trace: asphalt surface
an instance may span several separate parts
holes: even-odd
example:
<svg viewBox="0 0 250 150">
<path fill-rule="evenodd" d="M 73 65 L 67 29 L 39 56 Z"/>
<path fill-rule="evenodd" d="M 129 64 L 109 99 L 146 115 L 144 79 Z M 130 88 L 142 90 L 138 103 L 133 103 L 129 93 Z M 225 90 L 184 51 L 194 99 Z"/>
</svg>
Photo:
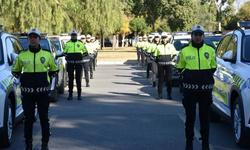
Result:
<svg viewBox="0 0 250 150">
<path fill-rule="evenodd" d="M 74 98 L 71 102 L 67 100 L 68 93 L 67 91 L 63 94 L 59 95 L 59 101 L 56 103 L 51 103 L 49 113 L 51 125 L 51 130 L 52 134 L 49 145 L 50 150 L 185 150 L 185 136 L 184 131 L 185 113 L 181 101 L 182 94 L 179 91 L 178 87 L 173 87 L 173 100 L 166 100 L 167 94 L 165 90 L 162 101 L 156 100 L 157 94 L 157 89 L 152 87 L 150 79 L 145 78 L 145 71 L 141 71 L 139 67 L 127 64 L 128 65 L 98 65 L 94 74 L 94 79 L 90 80 L 90 88 L 85 88 L 85 79 L 82 83 L 82 94 L 83 100 L 77 100 L 76 88 L 74 91 Z M 223 119 L 218 123 L 211 123 L 210 128 L 210 141 L 212 150 L 241 150 L 235 143 L 233 137 L 233 131 L 230 124 Z M 13 134 L 13 140 L 12 145 L 8 148 L 2 150 L 23 150 L 25 146 L 23 135 L 23 124 L 19 123 L 14 129 Z M 39 119 L 34 124 L 33 134 L 34 136 L 34 150 L 40 150 L 41 140 L 41 133 Z M 201 144 L 199 140 L 199 117 L 197 116 L 195 127 L 194 150 L 201 150 Z"/>
</svg>

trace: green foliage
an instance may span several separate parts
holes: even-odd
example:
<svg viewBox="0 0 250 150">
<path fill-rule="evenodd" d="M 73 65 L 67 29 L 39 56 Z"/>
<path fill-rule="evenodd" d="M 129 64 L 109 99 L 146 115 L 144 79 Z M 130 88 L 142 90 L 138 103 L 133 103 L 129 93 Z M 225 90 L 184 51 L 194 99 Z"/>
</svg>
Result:
<svg viewBox="0 0 250 150">
<path fill-rule="evenodd" d="M 197 12 L 198 8 L 194 1 L 186 0 L 171 0 L 168 4 L 167 10 L 169 17 L 168 21 L 168 25 L 170 26 L 171 31 L 187 31 L 191 30 L 194 25 L 198 23 Z"/>
<path fill-rule="evenodd" d="M 142 35 L 145 34 L 148 27 L 146 23 L 145 18 L 141 17 L 137 17 L 133 19 L 129 22 L 130 28 L 130 30 L 137 33 L 138 34 Z"/>
<path fill-rule="evenodd" d="M 250 5 L 250 1 L 248 2 L 246 2 L 240 9 L 237 15 L 240 20 L 243 21 L 250 21 L 250 8 L 249 10 Z"/>
</svg>

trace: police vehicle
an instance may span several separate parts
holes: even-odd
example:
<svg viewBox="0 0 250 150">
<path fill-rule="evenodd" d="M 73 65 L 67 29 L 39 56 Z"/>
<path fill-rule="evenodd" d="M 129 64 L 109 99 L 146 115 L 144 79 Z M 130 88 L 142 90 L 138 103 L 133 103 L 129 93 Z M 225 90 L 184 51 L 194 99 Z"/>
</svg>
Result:
<svg viewBox="0 0 250 150">
<path fill-rule="evenodd" d="M 214 78 L 215 82 L 213 92 L 213 101 L 212 108 L 211 121 L 219 121 L 221 117 L 223 117 L 230 121 L 233 127 L 233 133 L 235 141 L 238 146 L 243 147 L 249 146 L 250 142 L 250 75 L 250 30 L 242 30 L 243 27 L 250 27 L 250 22 L 240 22 L 240 27 L 229 33 L 224 36 L 221 40 L 216 50 L 217 68 L 216 72 L 214 74 Z"/>
<path fill-rule="evenodd" d="M 178 32 L 174 32 L 172 37 L 169 39 L 169 43 L 174 45 L 174 46 L 178 52 L 181 50 L 182 47 L 188 44 L 191 38 L 191 32 L 185 31 L 182 31 Z M 173 87 L 174 86 L 179 86 L 180 83 L 179 79 L 179 75 L 176 70 L 177 69 L 173 67 L 172 80 Z M 177 61 L 177 57 L 178 53 L 177 54 L 173 59 L 173 64 L 174 66 L 176 59 Z"/>
<path fill-rule="evenodd" d="M 60 93 L 64 93 L 64 84 L 66 81 L 64 83 L 64 76 L 63 78 L 64 72 L 63 74 L 64 68 L 64 62 L 62 58 L 59 57 L 63 56 L 63 52 L 61 51 L 57 51 L 55 46 L 53 42 L 48 38 L 47 34 L 41 34 L 41 36 L 40 45 L 43 50 L 47 50 L 56 58 L 59 69 L 59 71 L 58 76 L 54 77 L 51 81 L 51 102 L 57 102 L 58 100 L 57 96 L 58 92 Z M 27 38 L 27 33 L 13 33 L 12 35 L 16 36 L 19 40 L 23 46 L 25 51 L 26 50 L 29 49 L 29 44 Z"/>
<path fill-rule="evenodd" d="M 61 68 L 58 68 L 61 70 L 58 76 L 58 80 L 61 81 L 59 85 L 59 86 L 58 90 L 59 94 L 63 94 L 64 93 L 64 89 L 67 85 L 68 78 L 67 71 L 66 63 L 67 63 L 65 59 L 65 57 L 61 57 L 57 59 L 59 59 L 60 62 L 61 60 L 63 65 L 60 65 Z M 65 44 L 61 38 L 60 36 L 54 35 L 52 36 L 48 36 L 49 40 L 50 38 L 54 44 L 57 51 L 59 51 L 63 52 L 63 51 L 65 48 Z"/>
<path fill-rule="evenodd" d="M 7 147 L 11 144 L 12 140 L 13 128 L 15 124 L 23 120 L 23 113 L 21 97 L 21 92 L 19 83 L 19 79 L 15 78 L 11 73 L 11 68 L 14 61 L 18 54 L 23 50 L 24 50 L 22 45 L 19 40 L 15 37 L 7 33 L 2 31 L 3 27 L 4 26 L 0 25 L 0 98 L 0 147 Z M 35 116 L 34 121 L 36 121 L 37 117 L 37 107 L 35 110 Z"/>
</svg>

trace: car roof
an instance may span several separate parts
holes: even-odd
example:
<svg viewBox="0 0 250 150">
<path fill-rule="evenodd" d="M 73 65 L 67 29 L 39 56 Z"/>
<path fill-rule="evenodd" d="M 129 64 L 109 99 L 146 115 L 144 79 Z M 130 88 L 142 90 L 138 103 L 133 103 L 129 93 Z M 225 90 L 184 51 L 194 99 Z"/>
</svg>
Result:
<svg viewBox="0 0 250 150">
<path fill-rule="evenodd" d="M 174 34 L 173 39 L 191 39 L 191 35 L 186 35 L 178 36 L 175 35 Z"/>
</svg>

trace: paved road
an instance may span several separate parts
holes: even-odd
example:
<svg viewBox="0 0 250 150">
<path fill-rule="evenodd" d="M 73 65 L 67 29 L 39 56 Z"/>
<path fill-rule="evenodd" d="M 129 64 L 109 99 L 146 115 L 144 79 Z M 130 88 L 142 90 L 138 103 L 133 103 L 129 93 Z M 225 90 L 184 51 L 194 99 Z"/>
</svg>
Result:
<svg viewBox="0 0 250 150">
<path fill-rule="evenodd" d="M 83 96 L 83 100 L 79 102 L 76 98 L 76 91 L 74 91 L 74 98 L 71 102 L 67 100 L 68 93 L 60 95 L 58 103 L 51 103 L 50 108 L 51 130 L 52 134 L 49 146 L 50 150 L 184 150 L 185 145 L 184 126 L 184 110 L 181 101 L 181 95 L 178 91 L 178 88 L 173 88 L 173 100 L 166 100 L 166 93 L 164 93 L 163 100 L 158 101 L 154 98 L 157 97 L 157 90 L 151 87 L 150 80 L 145 78 L 145 71 L 140 71 L 140 68 L 132 65 L 99 65 L 94 73 L 94 79 L 90 81 L 91 88 L 86 88 L 84 80 L 82 90 Z M 230 125 L 225 121 L 221 119 L 220 123 L 211 123 L 211 137 L 210 135 L 211 148 L 215 150 L 240 150 L 233 141 L 233 133 Z M 22 122 L 15 127 L 14 131 L 13 144 L 8 148 L 3 150 L 24 150 L 24 144 Z M 41 132 L 38 120 L 34 125 L 34 149 L 39 150 L 40 146 Z M 199 140 L 198 142 L 199 135 L 197 134 L 194 143 L 195 150 L 201 150 L 201 145 Z M 199 129 L 199 121 L 197 120 L 195 126 L 197 133 Z"/>
</svg>

